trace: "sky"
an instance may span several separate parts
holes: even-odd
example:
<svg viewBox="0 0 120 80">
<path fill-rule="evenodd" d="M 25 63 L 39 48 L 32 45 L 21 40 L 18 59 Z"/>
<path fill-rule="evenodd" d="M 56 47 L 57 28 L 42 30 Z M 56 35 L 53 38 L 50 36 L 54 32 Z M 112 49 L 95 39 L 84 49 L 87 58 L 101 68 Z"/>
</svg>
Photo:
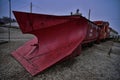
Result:
<svg viewBox="0 0 120 80">
<path fill-rule="evenodd" d="M 32 12 L 35 13 L 49 14 L 54 15 L 70 15 L 70 12 L 76 12 L 76 9 L 79 9 L 80 13 L 82 13 L 83 16 L 87 18 L 88 18 L 88 13 L 90 8 L 91 11 L 90 18 L 91 21 L 101 20 L 104 21 L 108 21 L 110 23 L 110 27 L 111 27 L 116 30 L 120 35 L 120 0 L 11 0 L 11 10 L 14 11 L 30 12 L 30 4 L 32 1 Z M 4 16 L 9 16 L 9 0 L 0 0 L 0 18 Z M 13 19 L 14 17 L 14 16 L 12 12 L 11 13 Z"/>
</svg>

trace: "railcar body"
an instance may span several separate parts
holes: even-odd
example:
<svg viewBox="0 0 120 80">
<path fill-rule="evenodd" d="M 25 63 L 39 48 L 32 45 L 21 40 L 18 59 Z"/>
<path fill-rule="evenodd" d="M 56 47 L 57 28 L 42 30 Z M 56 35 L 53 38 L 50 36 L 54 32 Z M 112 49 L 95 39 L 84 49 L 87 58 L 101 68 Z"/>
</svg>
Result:
<svg viewBox="0 0 120 80">
<path fill-rule="evenodd" d="M 97 27 L 101 28 L 98 30 L 99 34 L 98 39 L 100 40 L 104 40 L 109 37 L 110 31 L 109 27 L 109 23 L 105 21 L 94 21 L 95 24 L 99 26 Z"/>
<path fill-rule="evenodd" d="M 92 22 L 88 20 L 87 27 L 86 25 L 87 29 L 87 33 L 86 34 L 88 35 L 86 35 L 84 40 L 83 40 L 82 44 L 87 43 L 88 43 L 92 42 L 97 41 L 98 35 L 99 34 L 98 30 L 98 26 Z"/>
<path fill-rule="evenodd" d="M 73 56 L 79 55 L 81 53 L 73 54 L 72 51 L 73 53 L 76 48 L 79 52 L 79 48 L 81 48 L 81 43 L 85 38 L 87 31 L 86 27 L 87 29 L 88 20 L 81 16 L 59 16 L 42 14 L 38 14 L 21 12 L 14 12 L 15 16 L 20 27 L 23 33 L 28 33 L 32 34 L 36 36 L 37 37 L 27 42 L 22 46 L 12 53 L 12 54 L 25 68 L 25 69 L 33 75 L 35 75 L 49 67 L 58 62 L 72 55 Z"/>
<path fill-rule="evenodd" d="M 35 75 L 49 67 L 56 63 L 65 59 L 79 55 L 81 50 L 81 45 L 83 44 L 92 42 L 107 38 L 109 34 L 109 29 L 108 31 L 109 25 L 109 23 L 108 22 L 100 21 L 91 22 L 91 21 L 80 15 L 75 15 L 61 16 L 42 14 L 29 13 L 23 12 L 19 12 L 15 11 L 14 14 L 16 18 L 22 32 L 26 34 L 28 33 L 31 34 L 35 35 L 36 37 L 31 40 L 27 42 L 22 46 L 13 52 L 12 53 L 12 54 L 23 66 L 29 73 L 34 76 Z"/>
</svg>

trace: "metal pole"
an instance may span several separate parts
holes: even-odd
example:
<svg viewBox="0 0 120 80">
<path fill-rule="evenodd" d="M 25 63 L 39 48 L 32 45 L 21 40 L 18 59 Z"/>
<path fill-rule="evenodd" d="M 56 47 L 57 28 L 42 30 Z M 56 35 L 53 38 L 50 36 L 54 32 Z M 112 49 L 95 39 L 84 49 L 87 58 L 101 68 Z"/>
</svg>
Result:
<svg viewBox="0 0 120 80">
<path fill-rule="evenodd" d="M 89 8 L 88 18 L 90 21 L 90 18 L 91 10 Z"/>
<path fill-rule="evenodd" d="M 10 43 L 10 34 L 11 22 L 11 0 L 9 0 L 9 15 L 10 21 L 9 22 L 10 24 L 8 30 L 8 37 Z"/>
<path fill-rule="evenodd" d="M 30 13 L 32 13 L 32 1 L 30 4 Z"/>
</svg>

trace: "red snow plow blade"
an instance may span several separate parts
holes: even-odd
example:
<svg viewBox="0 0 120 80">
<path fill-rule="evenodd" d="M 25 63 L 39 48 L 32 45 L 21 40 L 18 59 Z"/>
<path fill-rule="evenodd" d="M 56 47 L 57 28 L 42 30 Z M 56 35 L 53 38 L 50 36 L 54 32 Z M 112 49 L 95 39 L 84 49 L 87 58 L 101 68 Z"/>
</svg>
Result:
<svg viewBox="0 0 120 80">
<path fill-rule="evenodd" d="M 72 55 L 78 55 L 79 53 L 78 54 L 74 54 L 73 52 L 81 43 L 84 39 L 86 34 L 86 27 L 85 27 L 87 23 L 86 19 L 85 19 L 81 16 L 57 16 L 38 14 L 29 13 L 19 12 L 14 12 L 14 14 L 21 29 L 23 33 L 28 33 L 33 34 L 37 37 L 27 42 L 22 46 L 12 53 L 12 54 L 23 66 L 27 71 L 31 73 L 31 75 L 35 75 L 49 67 L 58 62 Z"/>
</svg>

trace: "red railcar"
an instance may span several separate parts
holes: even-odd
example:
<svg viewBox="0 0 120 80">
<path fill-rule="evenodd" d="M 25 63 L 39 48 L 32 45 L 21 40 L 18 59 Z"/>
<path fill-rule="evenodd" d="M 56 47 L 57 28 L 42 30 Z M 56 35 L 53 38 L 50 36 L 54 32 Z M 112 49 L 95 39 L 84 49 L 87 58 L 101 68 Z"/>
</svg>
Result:
<svg viewBox="0 0 120 80">
<path fill-rule="evenodd" d="M 35 75 L 49 67 L 58 62 L 69 57 L 78 55 L 81 53 L 73 53 L 75 49 L 79 50 L 76 52 L 79 52 L 81 47 L 81 44 L 85 38 L 88 29 L 88 20 L 85 18 L 81 16 L 69 16 L 71 15 L 65 16 L 48 15 L 44 14 L 27 13 L 23 12 L 14 12 L 15 16 L 20 27 L 23 33 L 29 33 L 34 35 L 38 38 L 35 38 L 27 42 L 22 46 L 13 52 L 12 54 L 25 68 L 29 72 L 33 75 Z"/>
<path fill-rule="evenodd" d="M 99 33 L 98 40 L 104 40 L 109 37 L 110 32 L 109 23 L 105 21 L 94 21 L 95 24 L 98 25 L 99 29 L 98 31 Z"/>
<path fill-rule="evenodd" d="M 49 67 L 58 62 L 67 58 L 75 56 L 80 54 L 81 49 L 81 45 L 87 43 L 93 42 L 99 39 L 105 39 L 107 35 L 106 35 L 108 25 L 104 25 L 106 24 L 103 22 L 97 21 L 94 23 L 90 21 L 84 17 L 80 15 L 76 15 L 60 16 L 53 15 L 39 14 L 32 13 L 18 12 L 14 12 L 15 16 L 20 27 L 23 33 L 28 33 L 32 34 L 36 36 L 35 38 L 27 42 L 22 46 L 13 52 L 12 54 L 25 68 L 29 72 L 33 75 L 35 75 Z"/>
<path fill-rule="evenodd" d="M 92 22 L 88 20 L 88 23 L 86 27 L 87 27 L 87 34 L 85 38 L 82 43 L 82 44 L 86 43 L 90 43 L 96 41 L 97 41 L 98 35 L 99 34 L 98 30 L 98 26 Z"/>
</svg>

